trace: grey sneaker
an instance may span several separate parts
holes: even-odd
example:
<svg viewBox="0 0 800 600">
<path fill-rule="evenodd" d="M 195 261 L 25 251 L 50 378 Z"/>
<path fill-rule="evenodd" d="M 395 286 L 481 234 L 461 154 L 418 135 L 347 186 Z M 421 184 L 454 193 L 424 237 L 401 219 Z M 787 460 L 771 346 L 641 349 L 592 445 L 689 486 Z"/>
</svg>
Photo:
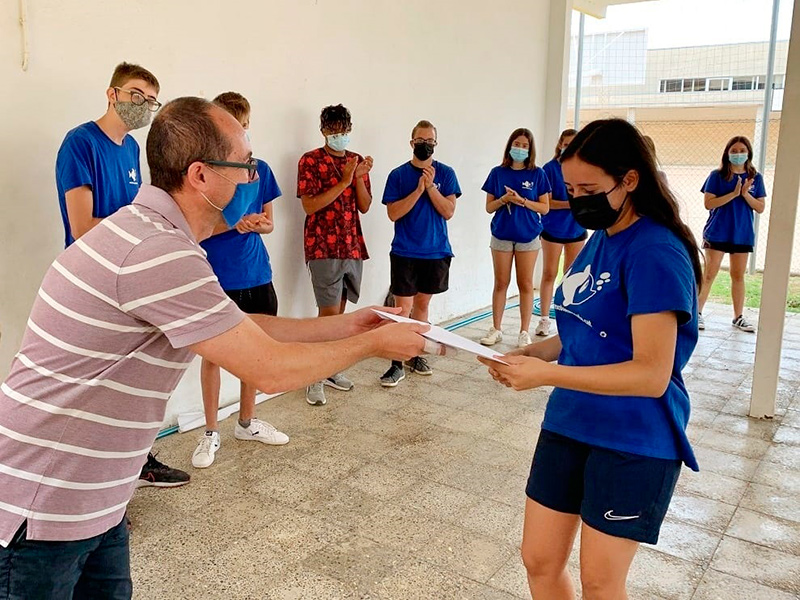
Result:
<svg viewBox="0 0 800 600">
<path fill-rule="evenodd" d="M 732 325 L 736 328 L 742 331 L 747 332 L 755 332 L 756 329 L 754 325 L 745 319 L 744 315 L 740 315 L 739 317 L 733 320 Z"/>
<path fill-rule="evenodd" d="M 426 359 L 422 356 L 418 356 L 413 358 L 405 363 L 409 368 L 411 372 L 416 373 L 420 375 L 428 376 L 432 375 L 432 371 Z"/>
<path fill-rule="evenodd" d="M 308 403 L 313 406 L 320 406 L 325 405 L 327 401 L 324 393 L 323 382 L 321 381 L 308 386 L 306 390 L 306 399 Z"/>
<path fill-rule="evenodd" d="M 705 330 L 705 321 L 703 316 L 700 312 L 698 315 L 698 329 L 701 330 Z"/>
<path fill-rule="evenodd" d="M 405 378 L 405 371 L 403 367 L 393 363 L 389 370 L 380 378 L 380 382 L 383 387 L 394 387 Z"/>
<path fill-rule="evenodd" d="M 323 383 L 328 386 L 341 391 L 348 391 L 352 390 L 354 386 L 353 382 L 346 377 L 343 373 L 338 373 L 326 379 Z"/>
</svg>

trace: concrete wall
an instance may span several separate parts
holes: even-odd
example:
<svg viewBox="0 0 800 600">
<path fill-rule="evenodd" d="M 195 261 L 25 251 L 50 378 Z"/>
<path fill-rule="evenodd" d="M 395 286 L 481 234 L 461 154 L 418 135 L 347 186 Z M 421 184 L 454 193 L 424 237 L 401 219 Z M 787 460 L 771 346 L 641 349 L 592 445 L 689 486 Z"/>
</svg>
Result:
<svg viewBox="0 0 800 600">
<path fill-rule="evenodd" d="M 478 0 L 363 0 L 276 0 L 238 4 L 197 0 L 105 2 L 100 1 L 27 0 L 30 53 L 28 72 L 21 71 L 21 42 L 17 2 L 0 2 L 0 113 L 4 115 L 0 148 L 0 331 L 0 376 L 5 375 L 21 339 L 26 317 L 43 273 L 61 249 L 62 233 L 54 181 L 54 157 L 66 131 L 78 124 L 99 117 L 106 108 L 104 93 L 114 65 L 122 60 L 140 63 L 153 71 L 162 82 L 161 101 L 183 95 L 211 96 L 232 89 L 247 95 L 253 106 L 251 135 L 255 154 L 271 163 L 285 195 L 275 204 L 276 232 L 268 237 L 282 316 L 312 316 L 316 311 L 302 256 L 302 210 L 295 196 L 296 163 L 303 152 L 319 145 L 318 114 L 323 105 L 342 102 L 352 110 L 354 125 L 351 149 L 376 158 L 372 178 L 376 203 L 363 222 L 371 258 L 364 271 L 363 303 L 381 303 L 389 285 L 388 254 L 393 229 L 379 200 L 388 171 L 411 157 L 408 142 L 413 124 L 423 117 L 438 125 L 440 143 L 435 157 L 455 168 L 464 192 L 450 227 L 455 254 L 450 292 L 434 301 L 431 316 L 436 322 L 489 304 L 492 280 L 488 223 L 481 186 L 490 168 L 499 161 L 506 138 L 515 127 L 528 126 L 540 137 L 545 127 L 545 82 L 547 77 L 549 1 L 488 3 Z M 200 405 L 196 370 L 191 370 L 171 402 L 169 413 Z M 555 140 L 536 140 L 547 155 Z M 235 388 L 227 380 L 224 395 L 230 399 Z M 146 130 L 134 134 L 143 147 Z M 553 0 L 563 10 L 564 0 Z"/>
</svg>

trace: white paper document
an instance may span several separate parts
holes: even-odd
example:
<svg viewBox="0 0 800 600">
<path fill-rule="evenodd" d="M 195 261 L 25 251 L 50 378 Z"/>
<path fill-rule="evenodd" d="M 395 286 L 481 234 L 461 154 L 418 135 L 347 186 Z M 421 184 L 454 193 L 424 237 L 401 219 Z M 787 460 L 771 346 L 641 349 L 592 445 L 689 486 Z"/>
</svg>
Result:
<svg viewBox="0 0 800 600">
<path fill-rule="evenodd" d="M 466 351 L 470 353 L 490 359 L 503 364 L 508 364 L 495 352 L 484 346 L 438 326 L 431 325 L 429 330 L 421 335 L 426 338 L 452 348 Z M 403 323 L 414 323 L 428 325 L 419 321 L 379 310 L 373 309 L 375 313 L 385 319 Z"/>
</svg>

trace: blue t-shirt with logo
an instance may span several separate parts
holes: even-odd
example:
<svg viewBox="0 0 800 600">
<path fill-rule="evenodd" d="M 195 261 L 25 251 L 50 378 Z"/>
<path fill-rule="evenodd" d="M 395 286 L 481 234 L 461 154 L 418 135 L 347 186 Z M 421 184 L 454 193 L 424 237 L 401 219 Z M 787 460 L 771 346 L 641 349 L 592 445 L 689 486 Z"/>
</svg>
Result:
<svg viewBox="0 0 800 600">
<path fill-rule="evenodd" d="M 207 253 L 207 258 L 223 289 L 227 291 L 247 289 L 272 282 L 272 271 L 268 253 L 260 234 L 253 232 L 241 234 L 235 228 L 202 241 L 201 245 Z M 257 196 L 245 214 L 263 213 L 263 206 L 282 195 L 281 191 L 272 171 L 265 161 L 258 160 L 259 187 Z"/>
<path fill-rule="evenodd" d="M 724 205 L 711 210 L 702 236 L 706 241 L 739 245 L 753 246 L 755 242 L 754 219 L 754 211 L 741 195 Z M 701 189 L 704 193 L 708 192 L 718 197 L 726 195 L 734 191 L 738 180 L 744 181 L 747 177 L 747 173 L 733 174 L 730 181 L 725 180 L 718 169 L 711 172 Z M 767 197 L 762 175 L 758 172 L 754 178 L 750 193 L 755 198 Z"/>
<path fill-rule="evenodd" d="M 551 204 L 549 213 L 542 216 L 543 231 L 552 237 L 566 240 L 570 240 L 578 238 L 586 234 L 586 230 L 577 223 L 569 209 L 554 209 Z M 556 158 L 546 163 L 543 167 L 552 188 L 552 200 L 568 201 L 568 196 L 560 163 Z"/>
<path fill-rule="evenodd" d="M 126 134 L 120 146 L 111 140 L 95 122 L 87 122 L 68 132 L 58 152 L 56 163 L 56 182 L 60 209 L 65 232 L 65 248 L 74 242 L 68 218 L 66 203 L 66 192 L 85 185 L 91 186 L 93 198 L 92 217 L 105 218 L 133 201 L 141 186 L 139 145 L 132 136 Z"/>
<path fill-rule="evenodd" d="M 481 189 L 497 198 L 502 197 L 506 193 L 505 186 L 514 190 L 523 198 L 538 202 L 540 196 L 550 192 L 550 185 L 543 169 L 537 167 L 532 170 L 527 169 L 515 170 L 509 167 L 497 166 L 492 169 Z M 491 223 L 491 233 L 497 239 L 519 243 L 529 243 L 538 237 L 542 230 L 542 222 L 540 214 L 528 208 L 509 203 L 495 211 Z"/>
<path fill-rule="evenodd" d="M 427 191 L 424 191 L 412 209 L 404 216 L 395 222 L 395 235 L 392 243 L 391 252 L 396 255 L 409 258 L 428 259 L 439 259 L 454 256 L 448 238 L 447 220 L 436 211 Z M 401 200 L 411 194 L 417 187 L 423 171 L 408 162 L 390 171 L 385 188 L 382 201 L 385 205 Z M 442 195 L 446 197 L 452 195 L 461 197 L 461 190 L 454 171 L 451 167 L 434 160 L 432 165 L 435 170 L 434 184 Z"/>
<path fill-rule="evenodd" d="M 698 307 L 696 282 L 688 251 L 675 233 L 643 216 L 628 228 L 612 236 L 603 231 L 595 232 L 566 274 L 556 293 L 554 304 L 562 349 L 557 363 L 572 366 L 591 366 L 621 363 L 633 359 L 632 316 L 674 311 L 678 319 L 677 340 L 671 378 L 665 394 L 659 398 L 602 395 L 559 388 L 554 388 L 547 405 L 542 428 L 591 445 L 651 457 L 681 460 L 694 470 L 699 469 L 685 431 L 690 413 L 690 401 L 681 373 L 690 358 L 698 339 Z"/>
</svg>

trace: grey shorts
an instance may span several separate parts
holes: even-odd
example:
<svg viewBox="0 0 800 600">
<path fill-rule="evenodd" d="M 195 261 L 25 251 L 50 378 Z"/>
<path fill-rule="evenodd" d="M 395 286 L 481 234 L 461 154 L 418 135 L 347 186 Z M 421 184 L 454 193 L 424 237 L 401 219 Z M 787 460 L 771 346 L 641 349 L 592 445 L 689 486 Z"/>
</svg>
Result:
<svg viewBox="0 0 800 600">
<path fill-rule="evenodd" d="M 491 235 L 490 249 L 503 252 L 522 252 L 537 251 L 541 249 L 541 239 L 538 237 L 527 243 L 521 243 L 505 240 L 501 240 Z"/>
<path fill-rule="evenodd" d="M 363 260 L 351 259 L 317 259 L 308 262 L 316 303 L 319 308 L 324 308 L 332 306 L 338 306 L 344 297 L 354 304 L 359 300 L 363 270 Z"/>
</svg>

